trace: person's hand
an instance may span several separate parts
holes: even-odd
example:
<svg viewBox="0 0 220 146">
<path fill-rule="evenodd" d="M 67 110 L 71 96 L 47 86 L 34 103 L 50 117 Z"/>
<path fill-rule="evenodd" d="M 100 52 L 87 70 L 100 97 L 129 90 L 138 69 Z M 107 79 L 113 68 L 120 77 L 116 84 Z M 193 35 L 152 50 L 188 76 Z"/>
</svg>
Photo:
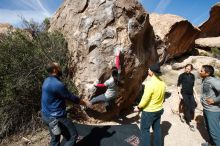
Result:
<svg viewBox="0 0 220 146">
<path fill-rule="evenodd" d="M 88 89 L 89 93 L 92 94 L 96 91 L 97 88 L 96 87 L 94 84 L 90 84 L 89 88 Z"/>
<path fill-rule="evenodd" d="M 83 94 L 80 93 L 78 97 L 80 98 L 78 99 L 82 99 L 83 98 Z"/>
<path fill-rule="evenodd" d="M 117 49 L 116 54 L 116 56 L 119 56 L 120 54 L 120 49 Z"/>
<path fill-rule="evenodd" d="M 214 100 L 212 98 L 208 97 L 207 96 L 206 101 L 209 105 L 214 104 Z"/>
<path fill-rule="evenodd" d="M 182 100 L 183 99 L 182 94 L 178 92 L 179 99 Z"/>
<path fill-rule="evenodd" d="M 200 102 L 199 101 L 197 96 L 195 96 L 195 101 L 197 106 L 198 106 Z"/>
<path fill-rule="evenodd" d="M 89 100 L 83 99 L 82 98 L 80 104 L 84 105 L 85 106 L 90 108 L 92 106 Z"/>
<path fill-rule="evenodd" d="M 135 106 L 133 111 L 136 112 L 140 112 L 140 108 L 139 110 L 138 106 Z"/>
<path fill-rule="evenodd" d="M 124 52 L 123 48 L 119 47 L 116 47 L 114 50 L 114 52 L 115 56 L 119 56 L 121 52 L 122 54 Z"/>
<path fill-rule="evenodd" d="M 95 86 L 101 82 L 97 79 L 98 80 L 94 81 L 93 86 L 97 87 Z"/>
</svg>

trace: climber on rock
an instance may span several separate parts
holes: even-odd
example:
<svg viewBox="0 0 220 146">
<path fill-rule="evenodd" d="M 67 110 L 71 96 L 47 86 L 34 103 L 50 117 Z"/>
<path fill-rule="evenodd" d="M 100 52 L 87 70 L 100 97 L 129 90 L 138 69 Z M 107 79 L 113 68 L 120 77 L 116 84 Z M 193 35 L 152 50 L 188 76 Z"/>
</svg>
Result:
<svg viewBox="0 0 220 146">
<path fill-rule="evenodd" d="M 95 87 L 100 88 L 106 87 L 107 89 L 105 93 L 92 98 L 89 102 L 90 102 L 89 108 L 90 107 L 95 104 L 102 102 L 103 103 L 104 101 L 107 112 L 108 110 L 111 106 L 118 94 L 118 83 L 119 85 L 118 76 L 118 72 L 117 67 L 114 67 L 112 68 L 111 77 L 102 84 L 101 83 L 95 84 L 94 85 Z"/>
<path fill-rule="evenodd" d="M 118 86 L 120 78 L 121 69 L 120 58 L 121 53 L 123 53 L 123 49 L 121 47 L 117 47 L 114 49 L 115 61 L 115 66 L 111 68 L 112 72 L 111 77 L 106 81 L 102 84 L 96 82 L 94 85 L 97 88 L 107 88 L 106 92 L 105 93 L 92 98 L 90 101 L 90 107 L 94 104 L 101 103 L 99 102 L 104 102 L 106 107 L 106 110 L 108 110 L 111 106 L 114 101 L 115 97 L 117 96 L 118 90 Z"/>
</svg>

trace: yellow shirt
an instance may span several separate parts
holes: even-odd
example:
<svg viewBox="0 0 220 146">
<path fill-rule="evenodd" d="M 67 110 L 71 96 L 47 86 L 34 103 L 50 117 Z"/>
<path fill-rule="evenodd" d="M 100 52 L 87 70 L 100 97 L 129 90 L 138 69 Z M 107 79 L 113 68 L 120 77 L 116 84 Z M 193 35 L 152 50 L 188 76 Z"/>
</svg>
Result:
<svg viewBox="0 0 220 146">
<path fill-rule="evenodd" d="M 163 104 L 165 91 L 165 83 L 160 79 L 154 75 L 145 83 L 145 86 L 144 93 L 140 102 L 138 106 L 140 108 L 147 112 L 155 112 L 161 110 L 163 108 Z"/>
</svg>

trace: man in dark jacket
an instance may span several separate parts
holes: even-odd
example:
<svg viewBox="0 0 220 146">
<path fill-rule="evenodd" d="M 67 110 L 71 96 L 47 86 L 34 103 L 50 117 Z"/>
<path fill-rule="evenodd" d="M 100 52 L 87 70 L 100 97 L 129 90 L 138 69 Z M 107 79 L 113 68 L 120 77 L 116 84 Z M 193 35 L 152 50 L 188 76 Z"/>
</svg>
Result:
<svg viewBox="0 0 220 146">
<path fill-rule="evenodd" d="M 49 63 L 47 70 L 50 76 L 46 78 L 43 84 L 42 89 L 42 98 L 41 102 L 42 110 L 41 108 L 42 118 L 43 122 L 49 127 L 49 131 L 51 136 L 51 140 L 50 145 L 53 146 L 59 146 L 60 144 L 60 136 L 63 135 L 63 139 L 65 142 L 65 146 L 74 146 L 78 135 L 75 127 L 71 120 L 67 118 L 65 100 L 68 99 L 72 101 L 77 104 L 81 104 L 86 105 L 86 102 L 78 97 L 70 93 L 63 83 L 61 82 L 60 78 L 62 74 L 61 68 L 58 63 L 51 63 L 50 65 Z M 56 126 L 51 127 L 52 122 L 53 123 L 57 123 L 55 124 L 58 128 L 55 130 L 60 129 L 57 131 L 61 130 L 60 131 L 59 135 L 53 132 L 53 127 L 55 127 Z"/>
<path fill-rule="evenodd" d="M 214 77 L 214 69 L 212 66 L 208 65 L 203 65 L 200 71 L 200 75 L 202 78 L 201 102 L 203 107 L 203 113 L 207 129 L 210 139 L 209 143 L 203 143 L 202 146 L 209 146 L 213 145 L 220 146 L 220 80 Z"/>
<path fill-rule="evenodd" d="M 185 72 L 179 75 L 177 86 L 179 98 L 180 98 L 181 102 L 183 102 L 184 115 L 186 122 L 189 126 L 190 130 L 194 131 L 194 127 L 191 123 L 191 119 L 192 120 L 194 116 L 194 112 L 196 105 L 195 99 L 194 96 L 195 95 L 197 99 L 197 94 L 194 87 L 195 77 L 191 72 L 193 68 L 192 64 L 187 64 L 185 67 Z M 180 116 L 182 122 L 183 120 L 183 114 L 182 116 L 180 112 Z"/>
</svg>

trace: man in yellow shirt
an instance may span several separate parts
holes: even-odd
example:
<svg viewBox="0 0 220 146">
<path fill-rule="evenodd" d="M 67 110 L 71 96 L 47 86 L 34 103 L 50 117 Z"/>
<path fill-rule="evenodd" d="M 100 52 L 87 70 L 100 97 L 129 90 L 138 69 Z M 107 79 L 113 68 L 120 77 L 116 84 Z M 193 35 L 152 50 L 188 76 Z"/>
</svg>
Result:
<svg viewBox="0 0 220 146">
<path fill-rule="evenodd" d="M 140 145 L 143 146 L 149 146 L 151 145 L 150 136 L 150 128 L 152 125 L 154 140 L 154 146 L 161 146 L 163 145 L 162 138 L 160 122 L 161 116 L 163 113 L 163 105 L 165 90 L 165 84 L 159 77 L 160 73 L 161 74 L 160 70 L 160 66 L 159 64 L 155 64 L 151 66 L 150 66 L 148 70 L 148 74 L 149 78 L 145 84 L 145 86 L 144 93 L 140 102 L 138 106 L 135 107 L 134 111 L 139 112 L 137 111 L 142 111 L 140 128 L 141 130 L 141 141 Z"/>
</svg>

